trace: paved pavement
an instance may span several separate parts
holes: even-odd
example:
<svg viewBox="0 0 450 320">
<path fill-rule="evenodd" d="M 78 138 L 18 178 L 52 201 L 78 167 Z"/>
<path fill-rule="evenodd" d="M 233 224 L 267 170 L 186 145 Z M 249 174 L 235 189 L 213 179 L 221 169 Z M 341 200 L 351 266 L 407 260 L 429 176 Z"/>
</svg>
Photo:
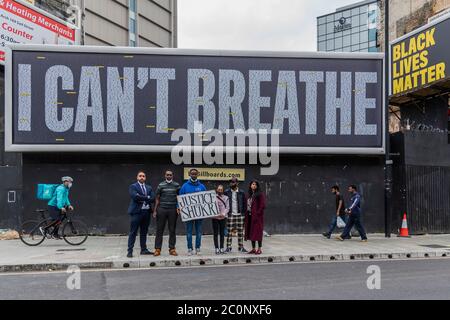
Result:
<svg viewBox="0 0 450 320">
<path fill-rule="evenodd" d="M 260 256 L 241 254 L 213 255 L 212 236 L 204 236 L 203 240 L 202 255 L 188 257 L 184 235 L 177 238 L 180 257 L 169 257 L 167 247 L 163 248 L 162 256 L 157 258 L 150 256 L 139 256 L 139 247 L 135 249 L 135 257 L 131 259 L 126 258 L 127 237 L 91 237 L 81 247 L 71 247 L 62 241 L 52 240 L 47 240 L 38 247 L 28 247 L 19 240 L 7 241 L 0 241 L 0 272 L 48 270 L 62 270 L 74 264 L 84 268 L 129 268 L 201 266 L 206 265 L 240 264 L 296 262 L 384 259 L 415 258 L 426 258 L 450 256 L 450 235 L 430 235 L 407 238 L 399 238 L 395 237 L 387 239 L 382 235 L 371 234 L 368 243 L 362 243 L 356 238 L 342 242 L 326 239 L 319 235 L 277 235 L 264 238 L 264 254 Z M 154 237 L 150 236 L 147 240 L 150 248 L 154 242 Z M 167 246 L 167 238 L 164 238 L 164 246 Z"/>
<path fill-rule="evenodd" d="M 180 307 L 188 300 L 226 300 L 243 301 L 248 299 L 260 301 L 264 305 L 264 300 L 317 299 L 367 300 L 416 299 L 450 299 L 450 262 L 446 259 L 433 258 L 426 260 L 409 260 L 333 262 L 326 262 L 228 266 L 216 266 L 197 268 L 180 268 L 91 271 L 82 271 L 79 278 L 80 290 L 69 290 L 66 285 L 69 275 L 64 272 L 26 273 L 13 274 L 9 273 L 0 274 L 0 300 L 33 299 L 63 300 L 84 299 L 128 299 L 132 300 L 149 299 L 180 300 Z M 380 271 L 380 290 L 369 290 L 367 284 L 369 275 L 367 272 L 370 265 L 378 266 Z"/>
</svg>

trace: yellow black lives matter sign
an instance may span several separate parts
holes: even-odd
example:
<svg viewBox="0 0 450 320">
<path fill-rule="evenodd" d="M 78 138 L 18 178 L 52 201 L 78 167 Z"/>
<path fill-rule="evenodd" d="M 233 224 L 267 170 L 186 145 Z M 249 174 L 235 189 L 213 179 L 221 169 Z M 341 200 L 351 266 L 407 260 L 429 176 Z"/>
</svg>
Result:
<svg viewBox="0 0 450 320">
<path fill-rule="evenodd" d="M 441 81 L 447 78 L 447 65 L 450 58 L 450 42 L 448 37 L 450 30 L 450 19 L 442 19 L 415 31 L 391 43 L 391 95 L 400 95 L 412 92 L 428 86 L 436 82 Z"/>
</svg>

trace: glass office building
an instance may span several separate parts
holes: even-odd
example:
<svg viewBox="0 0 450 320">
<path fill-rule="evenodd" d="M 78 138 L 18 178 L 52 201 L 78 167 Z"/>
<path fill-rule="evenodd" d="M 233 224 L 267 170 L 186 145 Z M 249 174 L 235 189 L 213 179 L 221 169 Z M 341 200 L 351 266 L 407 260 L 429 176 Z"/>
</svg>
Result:
<svg viewBox="0 0 450 320">
<path fill-rule="evenodd" d="M 377 44 L 377 38 L 380 31 L 379 20 L 380 10 L 378 1 L 369 0 L 361 2 L 348 6 L 337 9 L 336 12 L 322 16 L 317 18 L 317 38 L 318 36 L 317 47 L 318 51 L 337 52 L 379 52 L 380 48 Z"/>
</svg>

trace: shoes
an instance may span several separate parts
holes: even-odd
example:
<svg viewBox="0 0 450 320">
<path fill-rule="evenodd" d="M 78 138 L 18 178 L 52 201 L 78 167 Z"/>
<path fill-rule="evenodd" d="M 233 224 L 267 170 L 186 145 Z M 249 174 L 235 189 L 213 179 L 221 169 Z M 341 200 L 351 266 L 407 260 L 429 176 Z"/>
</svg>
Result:
<svg viewBox="0 0 450 320">
<path fill-rule="evenodd" d="M 157 257 L 161 255 L 161 249 L 155 249 L 154 256 Z"/>
<path fill-rule="evenodd" d="M 215 254 L 218 255 L 220 254 L 220 249 L 218 248 L 215 249 Z"/>
<path fill-rule="evenodd" d="M 368 242 L 368 239 L 362 239 L 361 242 L 366 243 Z"/>
<path fill-rule="evenodd" d="M 255 255 L 261 255 L 262 254 L 262 250 L 259 248 L 260 249 L 256 250 Z"/>
<path fill-rule="evenodd" d="M 224 249 L 222 248 L 219 250 L 220 254 L 225 254 L 226 253 Z"/>
<path fill-rule="evenodd" d="M 42 235 L 42 236 L 46 237 L 46 233 L 44 227 L 39 227 L 39 230 Z"/>
<path fill-rule="evenodd" d="M 170 255 L 173 256 L 178 256 L 178 252 L 177 254 L 176 249 L 170 249 L 169 252 Z"/>
<path fill-rule="evenodd" d="M 326 238 L 329 239 L 331 238 L 331 235 L 327 232 L 325 232 L 321 234 Z"/>
<path fill-rule="evenodd" d="M 247 253 L 250 254 L 256 254 L 257 250 L 256 252 L 256 249 L 252 249 L 252 250 Z"/>
<path fill-rule="evenodd" d="M 62 240 L 62 237 L 59 236 L 59 234 L 52 234 L 51 237 L 52 239 L 57 240 Z"/>
<path fill-rule="evenodd" d="M 225 253 L 231 253 L 232 252 L 232 248 L 230 247 L 228 247 L 225 251 Z"/>
<path fill-rule="evenodd" d="M 344 241 L 344 238 L 340 237 L 342 236 L 337 236 L 336 239 L 340 241 Z"/>
<path fill-rule="evenodd" d="M 188 249 L 188 256 L 190 256 L 194 255 L 194 253 L 193 249 Z"/>
<path fill-rule="evenodd" d="M 196 249 L 195 253 L 196 255 L 200 255 L 201 253 L 201 251 L 199 247 L 198 249 Z"/>
<path fill-rule="evenodd" d="M 247 253 L 248 251 L 243 247 L 241 248 L 239 248 L 239 252 L 243 253 Z"/>
<path fill-rule="evenodd" d="M 140 254 L 143 255 L 153 255 L 155 254 L 147 249 L 146 250 L 142 250 Z"/>
<path fill-rule="evenodd" d="M 133 258 L 133 255 L 130 251 L 127 255 L 127 258 Z"/>
</svg>

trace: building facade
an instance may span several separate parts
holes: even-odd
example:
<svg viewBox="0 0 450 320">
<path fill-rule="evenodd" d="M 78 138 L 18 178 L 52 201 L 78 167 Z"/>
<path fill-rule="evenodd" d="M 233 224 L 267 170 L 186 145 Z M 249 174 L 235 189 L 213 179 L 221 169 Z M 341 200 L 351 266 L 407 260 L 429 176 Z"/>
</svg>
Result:
<svg viewBox="0 0 450 320">
<path fill-rule="evenodd" d="M 337 11 L 317 18 L 317 50 L 327 52 L 377 52 L 381 50 L 378 41 L 381 28 L 380 23 L 380 5 L 379 1 L 368 0 L 336 9 Z"/>
</svg>

